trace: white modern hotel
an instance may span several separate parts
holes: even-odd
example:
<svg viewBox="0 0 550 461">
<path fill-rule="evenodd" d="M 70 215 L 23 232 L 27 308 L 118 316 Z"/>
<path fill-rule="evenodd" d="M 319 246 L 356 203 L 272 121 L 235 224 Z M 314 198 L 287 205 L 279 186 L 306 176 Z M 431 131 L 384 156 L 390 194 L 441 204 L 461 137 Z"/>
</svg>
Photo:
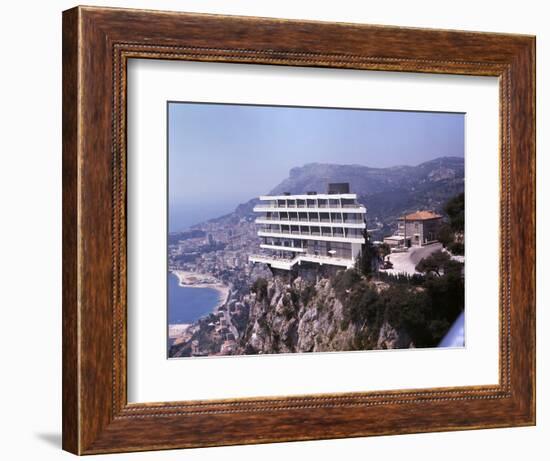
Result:
<svg viewBox="0 0 550 461">
<path fill-rule="evenodd" d="M 349 183 L 334 183 L 328 185 L 328 192 L 324 194 L 313 192 L 296 195 L 259 196 L 261 203 L 253 208 L 260 215 L 255 221 L 258 226 L 258 235 L 261 239 L 262 254 L 253 255 L 249 258 L 251 262 L 264 263 L 275 269 L 289 270 L 303 262 L 341 266 L 347 268 L 352 268 L 364 242 L 365 220 L 366 208 L 357 202 L 357 194 L 349 193 Z"/>
</svg>

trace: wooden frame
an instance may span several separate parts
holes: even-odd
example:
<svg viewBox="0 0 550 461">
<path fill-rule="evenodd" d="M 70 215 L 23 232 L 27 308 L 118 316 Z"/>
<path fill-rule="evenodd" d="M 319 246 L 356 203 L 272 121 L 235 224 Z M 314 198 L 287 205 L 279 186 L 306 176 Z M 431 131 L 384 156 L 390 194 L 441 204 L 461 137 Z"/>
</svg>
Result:
<svg viewBox="0 0 550 461">
<path fill-rule="evenodd" d="M 328 23 L 85 7 L 79 7 L 63 12 L 63 449 L 82 454 L 300 440 L 528 425 L 535 422 L 535 38 L 527 36 Z M 187 60 L 496 76 L 500 79 L 501 190 L 500 379 L 499 385 L 402 391 L 151 404 L 128 404 L 126 398 L 126 305 L 125 176 L 126 64 L 129 58 Z"/>
</svg>

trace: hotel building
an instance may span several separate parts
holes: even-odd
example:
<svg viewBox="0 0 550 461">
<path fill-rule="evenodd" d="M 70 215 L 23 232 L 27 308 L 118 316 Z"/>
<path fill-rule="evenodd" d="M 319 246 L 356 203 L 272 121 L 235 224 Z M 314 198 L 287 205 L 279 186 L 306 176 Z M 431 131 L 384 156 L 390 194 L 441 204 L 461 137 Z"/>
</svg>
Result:
<svg viewBox="0 0 550 461">
<path fill-rule="evenodd" d="M 288 194 L 258 197 L 262 203 L 254 207 L 254 211 L 261 214 L 255 221 L 258 226 L 258 235 L 261 239 L 260 247 L 264 253 L 250 256 L 249 261 L 268 264 L 271 268 L 288 270 L 305 262 L 321 265 L 325 264 L 349 268 L 353 267 L 365 241 L 364 234 L 366 227 L 365 218 L 366 208 L 358 203 L 356 194 L 349 193 L 349 183 L 335 183 L 329 185 L 327 194 L 312 193 L 293 195 Z"/>
</svg>

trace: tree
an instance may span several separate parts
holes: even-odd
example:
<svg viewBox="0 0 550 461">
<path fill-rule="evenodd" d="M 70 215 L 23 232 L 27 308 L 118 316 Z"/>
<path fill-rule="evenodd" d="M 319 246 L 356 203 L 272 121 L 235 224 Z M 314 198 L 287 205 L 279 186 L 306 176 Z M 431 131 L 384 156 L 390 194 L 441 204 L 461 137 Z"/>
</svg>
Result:
<svg viewBox="0 0 550 461">
<path fill-rule="evenodd" d="M 355 269 L 348 269 L 344 271 L 340 271 L 334 276 L 333 280 L 333 284 L 335 291 L 337 297 L 341 300 L 343 300 L 347 297 L 348 291 L 354 288 L 358 285 L 361 280 L 361 276 L 359 272 Z"/>
<path fill-rule="evenodd" d="M 444 211 L 446 212 L 449 217 L 451 229 L 455 232 L 464 232 L 464 193 L 461 193 L 448 201 L 444 207 Z"/>
<path fill-rule="evenodd" d="M 362 245 L 360 253 L 356 261 L 356 269 L 366 276 L 372 275 L 374 271 L 375 272 L 378 265 L 378 259 L 379 255 L 377 250 L 371 241 L 367 231 L 365 230 L 363 234 L 366 243 Z"/>
<path fill-rule="evenodd" d="M 442 223 L 437 234 L 437 238 L 443 245 L 447 249 L 454 254 L 463 256 L 464 252 L 463 236 L 464 230 L 464 194 L 462 193 L 449 200 L 445 205 L 444 209 L 449 218 L 449 223 Z"/>
<path fill-rule="evenodd" d="M 383 243 L 379 245 L 378 250 L 379 255 L 382 260 L 384 260 L 386 256 L 390 254 L 391 253 L 391 249 L 389 245 L 387 243 Z"/>
<path fill-rule="evenodd" d="M 406 288 L 399 286 L 392 286 L 382 294 L 386 312 L 386 318 L 390 325 L 395 328 L 398 332 L 405 331 L 411 338 L 414 344 L 418 347 L 424 347 L 433 345 L 433 339 L 428 327 L 431 316 L 431 300 L 424 291 L 416 290 L 410 287 Z"/>
<path fill-rule="evenodd" d="M 450 243 L 449 243 L 447 247 L 447 248 L 452 254 L 457 255 L 464 255 L 464 243 L 460 242 L 454 241 Z"/>
<path fill-rule="evenodd" d="M 442 223 L 438 231 L 437 236 L 437 240 L 442 243 L 443 246 L 446 247 L 454 241 L 454 233 L 449 223 Z"/>
<path fill-rule="evenodd" d="M 428 276 L 424 286 L 432 304 L 432 312 L 430 317 L 431 321 L 429 327 L 438 343 L 446 332 L 445 322 L 450 326 L 464 309 L 464 280 L 461 273 L 456 270 L 463 266 L 455 261 L 451 261 L 452 264 L 448 267 L 447 272 L 442 277 L 432 276 Z M 438 319 L 442 323 L 436 322 Z"/>
<path fill-rule="evenodd" d="M 445 267 L 449 264 L 450 260 L 450 256 L 446 253 L 440 250 L 433 253 L 429 256 L 423 259 L 416 265 L 415 269 L 419 272 L 426 274 L 435 274 L 440 277 L 444 272 Z"/>
</svg>

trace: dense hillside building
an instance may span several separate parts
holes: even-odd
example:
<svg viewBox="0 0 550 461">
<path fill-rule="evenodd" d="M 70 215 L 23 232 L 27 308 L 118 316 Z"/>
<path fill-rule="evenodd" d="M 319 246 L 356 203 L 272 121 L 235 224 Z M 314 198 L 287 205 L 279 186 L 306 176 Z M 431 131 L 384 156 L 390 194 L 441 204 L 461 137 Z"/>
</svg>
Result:
<svg viewBox="0 0 550 461">
<path fill-rule="evenodd" d="M 384 242 L 393 247 L 400 247 L 421 246 L 436 242 L 437 240 L 437 234 L 442 221 L 442 216 L 437 214 L 432 211 L 423 210 L 408 214 L 398 219 L 398 225 L 396 233 L 394 235 L 384 238 Z"/>
<path fill-rule="evenodd" d="M 353 267 L 365 241 L 364 234 L 366 226 L 365 221 L 366 208 L 358 203 L 356 194 L 350 193 L 348 183 L 330 183 L 327 194 L 319 194 L 315 192 L 293 195 L 288 194 L 258 197 L 262 203 L 254 207 L 254 211 L 261 215 L 255 221 L 258 225 L 258 235 L 261 239 L 260 247 L 264 253 L 250 256 L 250 261 L 268 264 L 273 268 L 289 270 L 304 262 L 339 266 L 349 268 Z"/>
</svg>

